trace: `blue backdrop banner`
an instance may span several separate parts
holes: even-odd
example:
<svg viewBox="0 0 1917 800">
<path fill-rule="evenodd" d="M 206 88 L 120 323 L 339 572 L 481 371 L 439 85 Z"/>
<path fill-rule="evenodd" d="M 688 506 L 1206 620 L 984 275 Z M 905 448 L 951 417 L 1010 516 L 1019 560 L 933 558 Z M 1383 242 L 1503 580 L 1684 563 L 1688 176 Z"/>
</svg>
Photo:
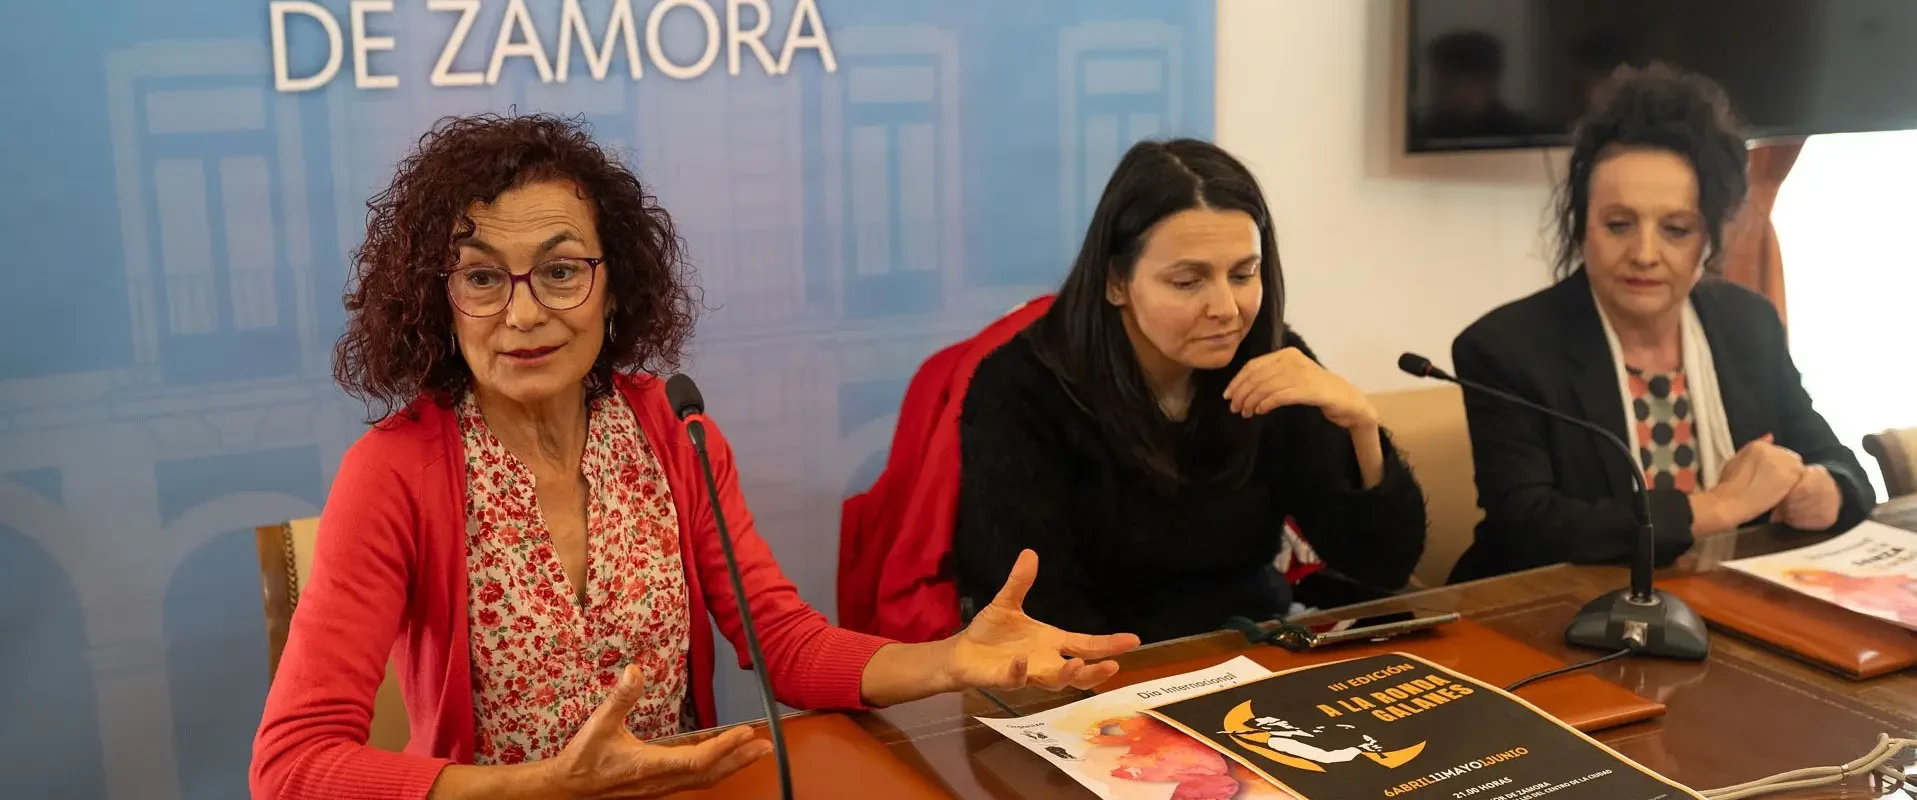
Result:
<svg viewBox="0 0 1917 800">
<path fill-rule="evenodd" d="M 689 366 L 736 447 L 759 527 L 807 598 L 831 614 L 840 499 L 867 486 L 882 463 L 905 383 L 922 358 L 1059 280 L 1112 165 L 1135 139 L 1212 133 L 1215 11 L 1211 0 L 191 0 L 165 2 L 13 3 L 0 53 L 0 177 L 0 238 L 7 248 L 0 305 L 0 747 L 0 795 L 27 798 L 239 798 L 269 676 L 253 526 L 317 514 L 343 450 L 361 433 L 364 410 L 334 389 L 329 373 L 349 255 L 362 239 L 366 200 L 389 181 L 395 163 L 440 116 L 510 109 L 580 115 L 650 183 L 679 224 L 707 301 Z M 754 717 L 753 682 L 728 666 L 718 677 L 722 717 Z"/>
</svg>

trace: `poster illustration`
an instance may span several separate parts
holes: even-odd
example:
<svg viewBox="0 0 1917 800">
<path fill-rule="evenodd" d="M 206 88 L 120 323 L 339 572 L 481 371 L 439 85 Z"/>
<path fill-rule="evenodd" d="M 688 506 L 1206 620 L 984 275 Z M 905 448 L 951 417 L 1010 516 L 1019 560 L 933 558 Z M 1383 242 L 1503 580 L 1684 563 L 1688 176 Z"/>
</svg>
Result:
<svg viewBox="0 0 1917 800">
<path fill-rule="evenodd" d="M 1535 800 L 1674 800 L 1701 796 L 1636 764 L 1511 695 L 1411 655 L 1387 654 L 1289 671 L 1176 699 L 1147 713 L 1212 745 L 1235 761 L 1305 800 L 1356 798 L 1414 798 L 1418 800 Z"/>
<path fill-rule="evenodd" d="M 1272 785 L 1268 780 L 1207 744 L 1144 713 L 1144 707 L 1164 700 L 1254 680 L 1270 674 L 1265 668 L 1242 656 L 1217 666 L 1118 689 L 1041 713 L 1015 718 L 978 718 L 983 723 L 1041 757 L 1104 800 L 1295 800 L 1297 796 Z"/>
<path fill-rule="evenodd" d="M 1917 629 L 1917 534 L 1872 521 L 1865 521 L 1846 533 L 1822 543 L 1765 556 L 1725 562 L 1726 567 L 1854 611 L 1885 620 L 1907 628 Z"/>
</svg>

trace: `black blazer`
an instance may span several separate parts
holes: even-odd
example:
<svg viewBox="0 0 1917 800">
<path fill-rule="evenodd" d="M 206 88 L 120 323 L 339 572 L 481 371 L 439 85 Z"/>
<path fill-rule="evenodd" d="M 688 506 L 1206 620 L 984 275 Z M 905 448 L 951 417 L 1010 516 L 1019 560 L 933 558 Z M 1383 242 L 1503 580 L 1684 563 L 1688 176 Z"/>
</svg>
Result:
<svg viewBox="0 0 1917 800">
<path fill-rule="evenodd" d="M 1465 399 L 1480 505 L 1487 514 L 1450 577 L 1455 582 L 1559 562 L 1604 563 L 1628 561 L 1635 548 L 1636 528 L 1630 462 L 1599 435 L 1468 390 Z M 1867 517 L 1875 495 L 1854 453 L 1841 444 L 1813 406 L 1789 353 L 1784 329 L 1774 307 L 1758 294 L 1724 281 L 1706 278 L 1690 294 L 1709 343 L 1731 435 L 1737 448 L 1768 433 L 1776 443 L 1829 470 L 1844 498 L 1835 531 L 1846 530 Z M 1453 343 L 1453 361 L 1458 377 L 1487 384 L 1597 424 L 1629 442 L 1613 361 L 1586 273 L 1581 270 L 1554 286 L 1490 312 L 1464 331 Z M 1693 545 L 1689 496 L 1673 488 L 1650 493 L 1658 564 L 1669 564 Z"/>
</svg>

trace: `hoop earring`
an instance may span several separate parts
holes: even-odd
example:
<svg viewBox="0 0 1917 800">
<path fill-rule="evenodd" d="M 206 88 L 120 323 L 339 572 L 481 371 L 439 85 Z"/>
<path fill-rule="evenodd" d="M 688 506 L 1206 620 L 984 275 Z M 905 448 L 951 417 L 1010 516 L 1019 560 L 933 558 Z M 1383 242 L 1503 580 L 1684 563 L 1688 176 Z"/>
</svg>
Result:
<svg viewBox="0 0 1917 800">
<path fill-rule="evenodd" d="M 608 315 L 606 319 L 606 337 L 608 341 L 614 341 L 616 337 L 615 321 L 613 315 Z"/>
</svg>

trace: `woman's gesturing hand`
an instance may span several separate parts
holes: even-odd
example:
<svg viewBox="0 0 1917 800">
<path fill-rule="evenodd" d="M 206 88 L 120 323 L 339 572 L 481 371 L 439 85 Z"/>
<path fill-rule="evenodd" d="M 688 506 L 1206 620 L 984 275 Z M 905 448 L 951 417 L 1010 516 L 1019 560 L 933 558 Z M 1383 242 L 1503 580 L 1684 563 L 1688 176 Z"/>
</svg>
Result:
<svg viewBox="0 0 1917 800">
<path fill-rule="evenodd" d="M 991 604 L 977 614 L 970 625 L 954 637 L 948 670 L 955 685 L 966 688 L 1016 688 L 1031 684 L 1054 690 L 1070 686 L 1083 689 L 1093 688 L 1116 674 L 1119 665 L 1109 661 L 1092 663 L 1085 660 L 1108 658 L 1137 647 L 1140 639 L 1132 634 L 1092 635 L 1068 632 L 1026 616 L 1021 605 L 1037 576 L 1039 557 L 1031 550 L 1021 552 L 1007 580 Z"/>
<path fill-rule="evenodd" d="M 752 728 L 740 725 L 694 745 L 660 746 L 641 741 L 629 731 L 625 721 L 634 705 L 643 697 L 644 681 L 637 666 L 627 666 L 615 688 L 602 705 L 596 709 L 560 754 L 547 762 L 551 785 L 569 797 L 592 798 L 648 798 L 712 785 L 771 752 L 770 742 L 755 737 Z"/>
</svg>

